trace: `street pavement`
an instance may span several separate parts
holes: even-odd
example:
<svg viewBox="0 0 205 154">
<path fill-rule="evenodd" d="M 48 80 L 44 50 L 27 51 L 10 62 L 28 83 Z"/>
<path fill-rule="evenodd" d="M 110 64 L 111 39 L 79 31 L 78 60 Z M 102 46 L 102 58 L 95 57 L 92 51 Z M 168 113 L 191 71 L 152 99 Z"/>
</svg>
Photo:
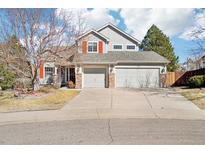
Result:
<svg viewBox="0 0 205 154">
<path fill-rule="evenodd" d="M 91 120 L 79 120 L 59 121 L 36 123 L 14 124 L 0 126 L 0 144 L 104 144 L 160 144 L 205 144 L 205 121 L 195 120 L 183 120 L 161 119 L 104 119 L 98 120 L 95 119 Z"/>
<path fill-rule="evenodd" d="M 79 95 L 69 102 L 60 110 L 34 111 L 28 112 L 0 113 L 0 144 L 205 144 L 205 112 L 199 108 L 182 96 L 169 89 L 146 89 L 142 90 L 132 89 L 83 89 Z"/>
</svg>

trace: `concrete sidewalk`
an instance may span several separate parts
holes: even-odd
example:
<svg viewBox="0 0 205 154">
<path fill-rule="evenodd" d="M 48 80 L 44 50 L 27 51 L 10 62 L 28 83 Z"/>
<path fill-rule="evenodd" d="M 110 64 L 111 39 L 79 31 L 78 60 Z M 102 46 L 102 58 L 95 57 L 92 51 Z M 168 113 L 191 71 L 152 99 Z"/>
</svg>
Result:
<svg viewBox="0 0 205 154">
<path fill-rule="evenodd" d="M 37 122 L 56 121 L 73 120 L 94 119 L 124 119 L 137 118 L 162 119 L 177 119 L 198 120 L 205 120 L 205 112 L 203 111 L 178 110 L 168 109 L 161 110 L 159 109 L 152 110 L 152 112 L 139 110 L 125 109 L 86 109 L 88 110 L 82 109 L 74 109 L 76 110 L 65 111 L 65 110 L 43 111 L 18 112 L 14 113 L 0 113 L 0 125 L 11 124 L 24 123 Z"/>
<path fill-rule="evenodd" d="M 70 120 L 91 119 L 122 119 L 135 118 L 174 119 L 178 119 L 205 120 L 205 111 L 201 110 L 196 106 L 182 96 L 171 91 L 160 89 L 162 90 L 138 90 L 112 89 L 85 89 L 76 97 L 66 105 L 60 110 L 36 111 L 19 112 L 11 113 L 0 113 L 0 125 L 8 124 L 21 123 L 33 122 L 56 121 Z"/>
</svg>

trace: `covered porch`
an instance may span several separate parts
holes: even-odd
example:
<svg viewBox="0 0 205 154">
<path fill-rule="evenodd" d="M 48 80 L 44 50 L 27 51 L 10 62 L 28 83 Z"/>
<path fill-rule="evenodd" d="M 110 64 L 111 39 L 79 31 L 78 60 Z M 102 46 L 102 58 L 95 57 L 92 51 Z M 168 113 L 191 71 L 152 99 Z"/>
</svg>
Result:
<svg viewBox="0 0 205 154">
<path fill-rule="evenodd" d="M 61 88 L 63 86 L 67 86 L 68 81 L 72 81 L 75 85 L 76 81 L 75 76 L 75 67 L 73 66 L 61 66 L 58 68 L 59 70 L 58 78 L 60 78 L 60 84 Z"/>
<path fill-rule="evenodd" d="M 43 64 L 43 68 L 42 66 L 39 71 L 40 76 L 39 77 L 39 81 L 41 85 L 54 85 L 58 87 L 67 86 L 68 81 L 72 81 L 75 85 L 76 81 L 76 73 L 75 75 L 76 70 L 74 69 L 76 69 L 75 65 L 63 65 L 55 64 L 50 62 L 49 64 L 48 62 Z"/>
</svg>

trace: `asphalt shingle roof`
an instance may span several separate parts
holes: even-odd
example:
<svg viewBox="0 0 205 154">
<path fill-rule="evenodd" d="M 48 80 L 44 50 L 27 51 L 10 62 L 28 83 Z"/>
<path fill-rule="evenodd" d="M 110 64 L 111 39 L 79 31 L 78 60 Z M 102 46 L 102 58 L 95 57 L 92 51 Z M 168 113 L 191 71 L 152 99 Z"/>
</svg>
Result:
<svg viewBox="0 0 205 154">
<path fill-rule="evenodd" d="M 151 51 L 138 51 L 140 52 L 132 51 L 109 51 L 108 53 L 102 54 L 100 55 L 96 53 L 89 53 L 85 54 L 79 53 L 77 57 L 78 57 L 75 61 L 78 63 L 169 63 L 169 61 L 167 59 L 160 55 L 155 52 Z"/>
</svg>

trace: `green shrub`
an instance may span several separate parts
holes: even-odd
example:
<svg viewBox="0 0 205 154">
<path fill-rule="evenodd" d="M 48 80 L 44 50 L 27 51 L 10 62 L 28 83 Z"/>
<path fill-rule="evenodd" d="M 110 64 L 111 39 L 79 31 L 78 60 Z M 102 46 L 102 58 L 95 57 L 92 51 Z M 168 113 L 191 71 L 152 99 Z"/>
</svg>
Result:
<svg viewBox="0 0 205 154">
<path fill-rule="evenodd" d="M 15 74 L 14 74 L 5 68 L 4 66 L 0 65 L 0 77 L 4 80 L 0 80 L 0 88 L 1 86 L 2 90 L 4 90 L 8 89 L 13 88 L 13 87 L 15 83 Z"/>
<path fill-rule="evenodd" d="M 199 88 L 205 85 L 205 76 L 203 75 L 196 75 L 189 78 L 189 87 L 194 88 Z"/>
</svg>

